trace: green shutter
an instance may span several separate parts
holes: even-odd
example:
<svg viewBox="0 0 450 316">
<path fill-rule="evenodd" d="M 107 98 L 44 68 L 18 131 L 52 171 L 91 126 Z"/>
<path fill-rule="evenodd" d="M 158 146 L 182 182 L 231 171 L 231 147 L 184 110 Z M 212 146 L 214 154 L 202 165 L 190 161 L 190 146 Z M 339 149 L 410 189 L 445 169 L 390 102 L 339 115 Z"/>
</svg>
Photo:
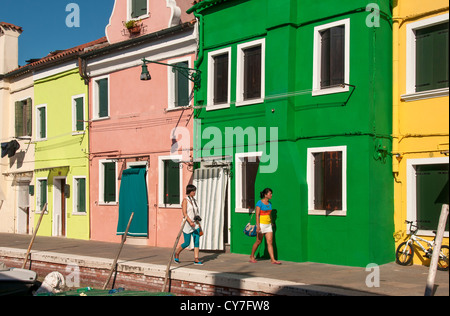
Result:
<svg viewBox="0 0 450 316">
<path fill-rule="evenodd" d="M 26 130 L 25 135 L 30 136 L 32 136 L 32 110 L 33 112 L 32 104 L 32 100 L 33 99 L 29 98 L 25 101 L 24 100 L 25 111 L 26 116 L 24 120 L 26 124 Z"/>
<path fill-rule="evenodd" d="M 179 178 L 180 174 L 179 163 L 171 160 L 165 160 L 164 163 L 164 204 L 180 204 L 180 183 Z"/>
<path fill-rule="evenodd" d="M 83 98 L 76 98 L 75 101 L 76 127 L 76 131 L 83 131 L 84 129 L 84 108 L 83 110 L 84 105 Z"/>
<path fill-rule="evenodd" d="M 106 78 L 97 81 L 98 89 L 98 94 L 99 112 L 99 116 L 100 118 L 109 116 L 108 103 L 108 79 Z"/>
<path fill-rule="evenodd" d="M 15 102 L 15 136 L 17 137 L 24 136 L 23 133 L 23 105 L 22 101 L 19 101 Z"/>
<path fill-rule="evenodd" d="M 111 162 L 109 163 L 105 163 L 103 164 L 104 168 L 104 202 L 116 202 L 116 169 L 115 162 Z"/>
<path fill-rule="evenodd" d="M 449 164 L 435 164 L 431 165 L 418 165 L 416 168 L 416 179 L 417 219 L 422 229 L 432 230 L 437 228 L 440 216 L 442 205 L 442 203 L 439 199 L 444 191 L 447 196 L 445 197 L 448 201 Z M 449 224 L 447 220 L 446 229 L 444 230 L 449 231 Z"/>
<path fill-rule="evenodd" d="M 86 179 L 84 178 L 81 178 L 77 179 L 77 212 L 86 212 Z"/>
<path fill-rule="evenodd" d="M 40 126 L 39 135 L 41 139 L 47 138 L 46 137 L 46 108 L 44 107 L 42 107 L 38 109 L 40 122 Z"/>
<path fill-rule="evenodd" d="M 148 13 L 147 10 L 147 0 L 132 0 L 132 8 L 131 17 L 133 18 L 137 18 L 140 16 L 145 15 Z"/>
<path fill-rule="evenodd" d="M 189 81 L 187 77 L 182 74 L 177 70 L 175 73 L 176 90 L 175 106 L 185 106 L 189 105 Z M 177 64 L 176 65 L 176 66 L 183 67 L 188 67 L 188 63 L 186 62 L 182 62 Z"/>
<path fill-rule="evenodd" d="M 416 92 L 426 91 L 436 89 L 444 88 L 448 87 L 448 24 L 445 23 L 422 29 L 416 30 Z"/>
<path fill-rule="evenodd" d="M 39 207 L 41 211 L 42 210 L 44 206 L 47 202 L 47 180 L 39 180 L 40 184 L 40 203 Z"/>
</svg>

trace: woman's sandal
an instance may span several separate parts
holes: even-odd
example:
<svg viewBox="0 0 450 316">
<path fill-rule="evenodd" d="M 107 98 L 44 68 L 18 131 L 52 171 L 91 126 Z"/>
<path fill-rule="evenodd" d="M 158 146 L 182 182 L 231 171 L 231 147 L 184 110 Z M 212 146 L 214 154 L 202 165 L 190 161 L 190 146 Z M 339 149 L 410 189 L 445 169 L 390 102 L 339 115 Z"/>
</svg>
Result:
<svg viewBox="0 0 450 316">
<path fill-rule="evenodd" d="M 180 262 L 179 258 L 178 258 L 174 256 L 174 262 L 178 264 L 180 263 Z"/>
<path fill-rule="evenodd" d="M 200 259 L 199 258 L 195 258 L 194 263 L 196 265 L 203 265 L 203 262 L 198 260 Z"/>
</svg>

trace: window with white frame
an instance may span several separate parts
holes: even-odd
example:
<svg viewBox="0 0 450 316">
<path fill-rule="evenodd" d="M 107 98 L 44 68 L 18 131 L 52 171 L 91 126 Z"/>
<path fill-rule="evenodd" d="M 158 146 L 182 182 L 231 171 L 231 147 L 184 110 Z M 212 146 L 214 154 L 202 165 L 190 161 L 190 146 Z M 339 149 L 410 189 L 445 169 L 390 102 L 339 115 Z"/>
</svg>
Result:
<svg viewBox="0 0 450 316">
<path fill-rule="evenodd" d="M 109 105 L 109 76 L 105 76 L 94 79 L 93 88 L 94 99 L 93 106 L 93 118 L 98 119 L 109 118 L 109 112 L 110 114 Z"/>
<path fill-rule="evenodd" d="M 315 27 L 314 32 L 313 70 L 313 90 L 312 95 L 318 95 L 336 93 L 349 91 L 348 86 L 342 84 L 350 82 L 350 19 L 338 21 Z"/>
<path fill-rule="evenodd" d="M 148 0 L 128 0 L 128 14 L 129 20 L 134 19 L 143 18 L 148 16 Z"/>
<path fill-rule="evenodd" d="M 40 105 L 36 106 L 36 140 L 45 140 L 47 137 L 47 104 L 42 104 L 44 105 Z"/>
<path fill-rule="evenodd" d="M 254 209 L 258 198 L 255 194 L 256 191 L 259 192 L 255 187 L 256 179 L 262 154 L 262 152 L 255 152 L 251 153 L 236 153 L 236 174 L 235 181 L 236 199 L 236 212 L 244 212 L 248 213 L 249 211 Z"/>
<path fill-rule="evenodd" d="M 227 108 L 230 106 L 230 93 L 231 71 L 231 48 L 226 48 L 208 53 L 208 78 L 207 101 L 207 110 Z"/>
<path fill-rule="evenodd" d="M 187 106 L 190 104 L 190 100 L 191 82 L 188 78 L 188 73 L 183 71 L 183 69 L 177 70 L 173 70 L 176 68 L 168 67 L 168 88 L 169 96 L 168 109 L 175 109 L 178 107 Z M 187 68 L 191 68 L 190 62 L 190 58 L 182 58 L 178 59 L 169 61 L 169 64 L 180 67 Z"/>
<path fill-rule="evenodd" d="M 81 176 L 81 177 L 77 176 L 73 176 L 73 213 L 76 214 L 82 214 L 82 215 L 86 214 L 87 208 L 87 200 L 86 181 L 86 177 Z"/>
<path fill-rule="evenodd" d="M 162 156 L 158 157 L 159 177 L 159 195 L 158 193 L 160 207 L 181 207 L 181 203 L 183 195 L 182 181 L 183 177 L 182 170 L 182 164 L 180 163 L 182 159 L 182 155 L 174 155 L 172 156 Z"/>
<path fill-rule="evenodd" d="M 32 136 L 32 98 L 21 100 L 15 102 L 15 136 L 17 137 Z"/>
<path fill-rule="evenodd" d="M 407 24 L 406 30 L 407 41 L 406 46 L 406 94 L 401 97 L 406 101 L 413 101 L 433 97 L 448 96 L 449 90 L 449 41 L 448 37 L 449 25 L 449 13 Z"/>
<path fill-rule="evenodd" d="M 440 157 L 436 158 L 407 159 L 407 219 L 411 221 L 418 221 L 419 235 L 434 236 L 432 231 L 437 228 L 443 203 L 448 200 L 449 196 L 448 186 L 449 184 L 449 157 Z M 448 237 L 449 225 L 447 220 L 445 231 L 445 236 Z"/>
<path fill-rule="evenodd" d="M 115 160 L 101 160 L 99 163 L 99 204 L 115 204 L 118 202 L 117 177 L 117 164 Z"/>
<path fill-rule="evenodd" d="M 310 215 L 336 215 L 345 216 L 347 207 L 346 185 L 347 181 L 347 146 L 337 146 L 335 147 L 309 148 L 307 155 L 307 173 L 308 195 L 308 209 Z"/>
<path fill-rule="evenodd" d="M 72 131 L 75 133 L 79 133 L 84 131 L 85 127 L 85 95 L 84 94 L 80 95 L 72 96 Z"/>
<path fill-rule="evenodd" d="M 262 39 L 237 45 L 237 77 L 236 100 L 236 106 L 259 103 L 263 102 L 265 94 L 265 39 Z"/>
</svg>

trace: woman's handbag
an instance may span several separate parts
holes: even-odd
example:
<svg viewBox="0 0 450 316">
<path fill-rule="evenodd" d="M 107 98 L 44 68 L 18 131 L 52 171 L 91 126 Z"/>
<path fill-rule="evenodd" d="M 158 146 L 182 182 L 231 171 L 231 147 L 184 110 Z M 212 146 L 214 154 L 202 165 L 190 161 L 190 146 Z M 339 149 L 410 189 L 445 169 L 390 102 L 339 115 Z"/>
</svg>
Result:
<svg viewBox="0 0 450 316">
<path fill-rule="evenodd" d="M 257 234 L 257 229 L 256 225 L 251 225 L 251 221 L 253 217 L 254 213 L 253 213 L 251 218 L 249 222 L 245 227 L 243 232 L 244 232 L 245 235 L 251 237 L 255 237 Z"/>
</svg>

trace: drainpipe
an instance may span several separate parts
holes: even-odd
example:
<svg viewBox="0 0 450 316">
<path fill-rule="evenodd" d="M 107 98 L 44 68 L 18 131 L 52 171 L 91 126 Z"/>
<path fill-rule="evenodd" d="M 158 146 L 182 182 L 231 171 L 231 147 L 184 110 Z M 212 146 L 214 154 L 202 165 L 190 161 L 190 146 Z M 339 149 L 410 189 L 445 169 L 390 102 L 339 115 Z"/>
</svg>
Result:
<svg viewBox="0 0 450 316">
<path fill-rule="evenodd" d="M 397 159 L 399 154 L 398 150 L 399 146 L 399 137 L 400 133 L 399 128 L 399 65 L 399 32 L 400 24 L 402 20 L 399 18 L 394 18 L 399 16 L 399 6 L 398 1 L 394 1 L 393 12 L 393 77 L 393 106 L 392 121 L 393 138 L 392 151 L 395 156 L 392 160 L 392 169 L 394 176 L 397 182 L 397 178 L 399 171 L 399 160 Z"/>
</svg>

